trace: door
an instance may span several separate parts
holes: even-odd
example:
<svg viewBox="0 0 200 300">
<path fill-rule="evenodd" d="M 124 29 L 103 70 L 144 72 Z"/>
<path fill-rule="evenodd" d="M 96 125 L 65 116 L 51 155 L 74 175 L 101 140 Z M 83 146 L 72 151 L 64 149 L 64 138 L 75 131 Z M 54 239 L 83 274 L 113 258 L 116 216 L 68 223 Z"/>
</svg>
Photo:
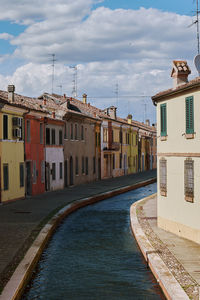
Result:
<svg viewBox="0 0 200 300">
<path fill-rule="evenodd" d="M 50 189 L 50 167 L 49 163 L 46 163 L 45 168 L 45 187 L 46 191 L 49 191 Z"/>
<path fill-rule="evenodd" d="M 67 187 L 68 185 L 68 164 L 67 160 L 65 160 L 64 165 L 64 186 Z"/>
<path fill-rule="evenodd" d="M 73 179 L 73 159 L 71 155 L 70 160 L 70 185 L 73 185 L 74 184 Z"/>
<path fill-rule="evenodd" d="M 31 181 L 31 162 L 29 161 L 27 162 L 26 163 L 26 194 L 27 196 L 31 196 L 31 191 L 32 193 L 31 188 L 32 186 Z"/>
</svg>

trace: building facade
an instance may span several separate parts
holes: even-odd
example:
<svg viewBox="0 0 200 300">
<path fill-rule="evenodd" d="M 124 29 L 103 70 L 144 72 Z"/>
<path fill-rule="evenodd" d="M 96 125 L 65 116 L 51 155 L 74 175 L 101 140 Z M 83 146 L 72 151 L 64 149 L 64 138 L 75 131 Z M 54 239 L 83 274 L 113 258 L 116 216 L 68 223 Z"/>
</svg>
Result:
<svg viewBox="0 0 200 300">
<path fill-rule="evenodd" d="M 188 82 L 188 77 L 190 70 L 186 61 L 174 61 L 171 75 L 174 81 L 173 88 L 159 93 L 151 98 L 157 107 L 158 136 L 157 139 L 158 163 L 157 169 L 158 175 L 158 226 L 166 230 L 174 233 L 180 236 L 194 241 L 200 244 L 200 223 L 199 219 L 200 209 L 200 190 L 199 186 L 200 166 L 200 124 L 199 120 L 200 100 L 200 77 Z"/>
</svg>

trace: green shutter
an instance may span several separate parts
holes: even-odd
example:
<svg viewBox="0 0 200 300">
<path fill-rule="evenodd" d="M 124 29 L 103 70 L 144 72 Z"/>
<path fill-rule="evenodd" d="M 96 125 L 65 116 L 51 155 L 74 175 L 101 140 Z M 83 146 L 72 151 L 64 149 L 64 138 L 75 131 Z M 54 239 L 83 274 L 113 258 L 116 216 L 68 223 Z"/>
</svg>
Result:
<svg viewBox="0 0 200 300">
<path fill-rule="evenodd" d="M 167 134 L 167 125 L 166 110 L 166 104 L 162 104 L 160 107 L 161 121 L 161 136 L 166 136 Z"/>
<path fill-rule="evenodd" d="M 193 100 L 193 96 L 189 97 L 188 96 L 185 100 L 186 115 L 186 134 L 190 134 L 194 133 L 194 117 Z"/>
</svg>

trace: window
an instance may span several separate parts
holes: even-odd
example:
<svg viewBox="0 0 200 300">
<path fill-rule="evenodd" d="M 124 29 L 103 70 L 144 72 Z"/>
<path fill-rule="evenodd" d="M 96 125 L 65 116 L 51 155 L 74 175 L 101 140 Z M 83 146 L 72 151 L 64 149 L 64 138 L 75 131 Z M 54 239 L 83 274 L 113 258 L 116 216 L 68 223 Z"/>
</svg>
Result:
<svg viewBox="0 0 200 300">
<path fill-rule="evenodd" d="M 24 163 L 20 163 L 19 168 L 20 168 L 19 172 L 20 170 L 20 187 L 24 187 Z"/>
<path fill-rule="evenodd" d="M 167 163 L 166 159 L 162 158 L 161 160 L 160 158 L 160 193 L 162 196 L 166 196 L 167 194 Z"/>
<path fill-rule="evenodd" d="M 37 180 L 37 174 L 36 165 L 36 161 L 33 161 L 33 184 L 36 184 Z"/>
<path fill-rule="evenodd" d="M 30 120 L 27 120 L 26 123 L 26 141 L 29 142 L 30 142 Z"/>
<path fill-rule="evenodd" d="M 46 145 L 50 145 L 50 129 L 48 128 L 46 128 Z"/>
<path fill-rule="evenodd" d="M 119 167 L 121 170 L 122 166 L 122 153 L 120 153 L 119 156 Z"/>
<path fill-rule="evenodd" d="M 8 116 L 7 115 L 3 115 L 3 139 L 8 139 Z"/>
<path fill-rule="evenodd" d="M 56 178 L 56 164 L 54 163 L 52 163 L 52 180 L 55 180 Z"/>
<path fill-rule="evenodd" d="M 161 104 L 160 108 L 161 124 L 161 136 L 166 136 L 167 134 L 167 126 L 166 111 L 166 104 Z"/>
<path fill-rule="evenodd" d="M 189 97 L 188 96 L 185 100 L 186 117 L 186 134 L 193 134 L 194 132 L 194 117 L 193 100 L 193 96 Z"/>
<path fill-rule="evenodd" d="M 63 165 L 61 161 L 59 165 L 60 165 L 60 179 L 64 178 L 63 177 Z"/>
<path fill-rule="evenodd" d="M 83 156 L 82 158 L 82 174 L 86 173 L 85 172 L 84 158 Z"/>
<path fill-rule="evenodd" d="M 9 188 L 9 175 L 8 164 L 3 164 L 3 174 L 4 186 L 4 190 L 8 190 Z"/>
<path fill-rule="evenodd" d="M 113 169 L 115 169 L 115 154 L 113 154 Z"/>
<path fill-rule="evenodd" d="M 45 160 L 41 161 L 41 182 L 44 183 L 45 181 L 45 161 L 43 161 Z"/>
<path fill-rule="evenodd" d="M 103 142 L 107 142 L 108 140 L 108 129 L 107 128 L 103 128 Z"/>
<path fill-rule="evenodd" d="M 43 144 L 43 125 L 44 124 L 40 123 L 40 144 Z"/>
<path fill-rule="evenodd" d="M 185 178 L 184 182 L 185 190 L 185 200 L 191 202 L 193 202 L 194 194 L 194 161 L 190 159 L 188 159 L 184 161 L 184 172 Z"/>
<path fill-rule="evenodd" d="M 82 124 L 81 129 L 81 140 L 84 140 L 84 128 Z"/>
<path fill-rule="evenodd" d="M 64 128 L 64 139 L 67 139 L 67 132 L 68 128 L 67 127 L 67 123 L 65 121 Z"/>
<path fill-rule="evenodd" d="M 78 157 L 76 157 L 75 163 L 76 161 L 75 170 L 77 176 L 79 173 L 78 159 Z"/>
<path fill-rule="evenodd" d="M 77 124 L 75 124 L 75 140 L 79 139 L 78 138 L 78 133 Z"/>
<path fill-rule="evenodd" d="M 73 140 L 73 124 L 71 124 L 71 140 Z"/>
<path fill-rule="evenodd" d="M 55 145 L 56 140 L 55 139 L 55 129 L 51 129 L 51 133 L 52 143 L 50 144 Z"/>
<path fill-rule="evenodd" d="M 96 172 L 96 159 L 97 158 L 93 157 L 93 174 L 97 173 Z"/>
<path fill-rule="evenodd" d="M 86 157 L 86 175 L 88 175 L 88 157 Z"/>
<path fill-rule="evenodd" d="M 59 145 L 62 145 L 63 143 L 63 141 L 62 130 L 59 130 Z"/>
</svg>

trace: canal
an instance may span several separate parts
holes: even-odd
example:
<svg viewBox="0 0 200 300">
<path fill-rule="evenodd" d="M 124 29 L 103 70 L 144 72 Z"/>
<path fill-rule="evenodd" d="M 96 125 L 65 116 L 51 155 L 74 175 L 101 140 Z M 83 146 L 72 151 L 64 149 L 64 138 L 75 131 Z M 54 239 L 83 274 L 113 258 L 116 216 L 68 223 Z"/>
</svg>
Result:
<svg viewBox="0 0 200 300">
<path fill-rule="evenodd" d="M 129 211 L 132 203 L 151 194 L 156 192 L 156 183 L 148 186 L 123 194 L 81 209 L 67 217 L 57 230 L 43 254 L 39 263 L 36 271 L 22 299 L 27 300 L 41 299 L 48 300 L 96 300 L 100 299 L 104 300 L 149 299 L 147 300 L 165 299 L 161 292 L 159 287 L 150 270 L 147 268 L 139 249 L 131 233 Z"/>
</svg>

